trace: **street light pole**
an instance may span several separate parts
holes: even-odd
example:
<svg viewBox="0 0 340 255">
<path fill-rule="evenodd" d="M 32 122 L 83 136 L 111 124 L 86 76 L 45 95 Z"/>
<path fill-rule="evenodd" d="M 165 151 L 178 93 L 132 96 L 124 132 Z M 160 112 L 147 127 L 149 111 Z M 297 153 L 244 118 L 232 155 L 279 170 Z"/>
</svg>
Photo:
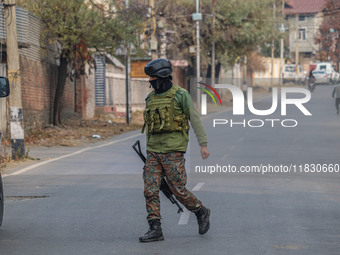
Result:
<svg viewBox="0 0 340 255">
<path fill-rule="evenodd" d="M 299 56 L 299 47 L 298 42 L 299 44 L 299 37 L 298 22 L 299 16 L 300 15 L 296 14 L 295 19 L 295 23 L 296 29 L 295 34 L 296 38 L 295 43 L 295 58 L 296 70 L 294 71 L 298 72 Z"/>
<path fill-rule="evenodd" d="M 19 57 L 18 46 L 16 20 L 16 11 L 15 0 L 4 0 L 5 8 L 5 13 L 6 35 L 7 55 L 8 77 L 11 87 L 11 93 L 9 98 L 10 104 L 10 128 L 11 132 L 12 154 L 12 159 L 16 159 L 25 156 L 24 126 L 22 103 L 22 94 L 21 87 L 20 70 Z"/>
<path fill-rule="evenodd" d="M 153 0 L 149 0 L 149 4 L 151 8 L 151 19 L 155 19 L 155 1 Z M 158 46 L 157 45 L 156 49 L 151 49 L 152 58 L 153 60 L 158 58 L 158 54 L 157 50 Z M 152 34 L 150 42 L 158 44 L 157 41 L 157 39 L 155 33 L 153 33 L 153 36 Z M 157 27 L 152 28 L 155 30 L 156 28 Z M 156 26 L 156 24 L 153 25 Z"/>
<path fill-rule="evenodd" d="M 130 87 L 129 85 L 130 79 L 130 64 L 129 47 L 127 47 L 126 52 L 127 50 L 125 62 L 126 74 L 126 123 L 129 124 L 130 124 L 130 95 L 129 91 Z"/>
<path fill-rule="evenodd" d="M 275 55 L 274 57 L 275 51 L 275 41 L 273 38 L 272 42 L 271 55 L 271 88 L 273 87 L 273 83 L 274 69 L 274 59 Z M 273 17 L 275 20 L 276 14 L 275 16 L 276 12 L 276 6 L 274 1 L 273 6 Z"/>
<path fill-rule="evenodd" d="M 200 24 L 198 19 L 196 22 L 196 81 L 199 82 L 200 80 Z M 200 103 L 200 90 L 196 89 L 197 93 L 197 106 L 199 109 Z M 196 0 L 196 13 L 199 13 L 199 0 Z"/>
<path fill-rule="evenodd" d="M 129 126 L 130 122 L 130 84 L 130 46 L 128 45 L 126 45 L 126 57 L 125 61 L 126 75 L 126 122 Z M 126 8 L 128 8 L 129 4 L 129 0 L 125 0 Z"/>
<path fill-rule="evenodd" d="M 279 75 L 280 79 L 279 85 L 283 84 L 282 83 L 283 65 L 284 49 L 284 40 L 285 39 L 281 38 L 280 43 L 280 77 Z M 282 0 L 282 16 L 284 19 L 284 10 L 285 0 Z M 285 32 L 284 25 L 282 22 L 281 27 L 281 32 L 283 33 Z"/>
<path fill-rule="evenodd" d="M 216 0 L 213 0 L 213 16 L 212 33 L 212 54 L 211 71 L 211 75 L 212 81 L 211 79 L 211 84 L 214 88 L 215 84 L 215 75 L 216 77 L 215 70 L 215 37 L 215 20 L 216 22 L 215 15 L 215 6 Z"/>
</svg>

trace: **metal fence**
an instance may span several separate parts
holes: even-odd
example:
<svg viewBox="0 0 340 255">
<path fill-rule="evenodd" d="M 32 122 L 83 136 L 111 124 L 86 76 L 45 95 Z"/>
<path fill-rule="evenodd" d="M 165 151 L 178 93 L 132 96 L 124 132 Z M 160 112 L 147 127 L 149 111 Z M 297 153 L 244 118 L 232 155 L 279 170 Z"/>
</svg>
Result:
<svg viewBox="0 0 340 255">
<path fill-rule="evenodd" d="M 19 47 L 19 54 L 36 61 L 46 60 L 48 63 L 57 64 L 58 59 L 57 56 L 57 45 L 49 45 L 45 42 L 44 42 L 42 37 L 43 31 L 43 25 L 40 19 L 27 11 L 27 10 L 17 7 L 16 6 L 17 30 L 17 35 Z M 5 12 L 3 5 L 0 4 L 0 40 L 4 43 L 6 40 Z"/>
<path fill-rule="evenodd" d="M 106 99 L 105 86 L 105 56 L 99 55 L 95 55 L 95 57 L 94 58 L 96 67 L 95 72 L 95 105 L 98 106 L 104 106 L 106 102 L 105 97 Z"/>
<path fill-rule="evenodd" d="M 18 42 L 23 43 L 29 43 L 28 40 L 28 35 L 29 33 L 28 28 L 29 28 L 28 11 L 18 7 L 16 7 L 17 25 Z M 6 36 L 5 17 L 5 11 L 3 5 L 0 5 L 0 26 L 1 24 L 0 33 L 0 39 L 6 40 Z"/>
</svg>

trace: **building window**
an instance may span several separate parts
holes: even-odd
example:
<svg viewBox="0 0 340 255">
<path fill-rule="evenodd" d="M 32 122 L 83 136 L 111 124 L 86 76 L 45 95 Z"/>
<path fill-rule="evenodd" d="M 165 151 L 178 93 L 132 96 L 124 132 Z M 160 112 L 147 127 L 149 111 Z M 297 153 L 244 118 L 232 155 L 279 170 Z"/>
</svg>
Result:
<svg viewBox="0 0 340 255">
<path fill-rule="evenodd" d="M 306 16 L 304 15 L 299 15 L 299 21 L 306 21 Z"/>
<path fill-rule="evenodd" d="M 299 40 L 306 40 L 306 29 L 305 28 L 301 28 L 299 29 L 298 30 L 299 36 Z"/>
<path fill-rule="evenodd" d="M 312 52 L 305 52 L 304 55 L 305 58 L 312 58 Z"/>
</svg>

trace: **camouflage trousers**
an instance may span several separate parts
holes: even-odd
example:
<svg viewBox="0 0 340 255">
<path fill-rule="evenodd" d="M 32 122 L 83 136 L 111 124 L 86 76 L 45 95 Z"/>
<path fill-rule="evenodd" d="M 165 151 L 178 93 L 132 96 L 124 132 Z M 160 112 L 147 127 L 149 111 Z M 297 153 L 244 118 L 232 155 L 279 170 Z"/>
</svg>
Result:
<svg viewBox="0 0 340 255">
<path fill-rule="evenodd" d="M 187 182 L 187 177 L 185 167 L 185 162 L 184 153 L 180 152 L 158 153 L 147 151 L 147 156 L 146 163 L 143 174 L 144 184 L 144 195 L 146 200 L 147 220 L 156 219 L 161 219 L 160 210 L 160 203 L 159 194 L 161 181 L 164 175 L 165 176 L 171 190 L 179 202 L 183 204 L 189 211 L 196 211 L 202 206 L 202 202 L 195 197 L 185 186 Z"/>
</svg>

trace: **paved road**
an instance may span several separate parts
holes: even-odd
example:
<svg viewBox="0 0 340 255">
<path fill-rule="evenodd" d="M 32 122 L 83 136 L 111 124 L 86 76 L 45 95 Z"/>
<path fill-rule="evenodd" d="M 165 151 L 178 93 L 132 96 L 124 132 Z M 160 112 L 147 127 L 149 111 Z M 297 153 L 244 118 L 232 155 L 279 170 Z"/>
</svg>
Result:
<svg viewBox="0 0 340 255">
<path fill-rule="evenodd" d="M 278 111 L 270 118 L 287 119 L 297 119 L 298 127 L 290 128 L 264 126 L 260 128 L 218 126 L 212 127 L 212 118 L 236 119 L 230 111 L 207 116 L 204 120 L 208 135 L 211 157 L 205 162 L 199 159 L 197 144 L 193 136 L 187 155 L 187 166 L 189 178 L 188 188 L 196 190 L 195 194 L 212 210 L 211 230 L 204 236 L 199 236 L 195 217 L 186 212 L 181 215 L 176 214 L 176 208 L 162 196 L 162 223 L 165 241 L 149 244 L 138 243 L 138 237 L 147 230 L 141 174 L 141 162 L 130 147 L 138 138 L 145 144 L 143 136 L 136 132 L 125 134 L 110 141 L 80 148 L 32 148 L 29 154 L 42 160 L 8 170 L 4 179 L 6 202 L 4 223 L 0 231 L 0 254 L 50 254 L 137 254 L 264 254 L 340 254 L 340 173 L 237 173 L 196 173 L 197 166 L 232 165 L 239 170 L 241 166 L 272 165 L 331 164 L 340 164 L 340 116 L 335 114 L 334 102 L 331 98 L 332 86 L 318 86 L 312 95 L 312 99 L 306 106 L 313 116 L 305 117 L 294 107 L 288 108 L 288 116 L 280 116 Z M 255 104 L 258 109 L 266 109 L 272 104 L 269 97 Z M 248 112 L 242 119 L 260 119 Z"/>
</svg>

